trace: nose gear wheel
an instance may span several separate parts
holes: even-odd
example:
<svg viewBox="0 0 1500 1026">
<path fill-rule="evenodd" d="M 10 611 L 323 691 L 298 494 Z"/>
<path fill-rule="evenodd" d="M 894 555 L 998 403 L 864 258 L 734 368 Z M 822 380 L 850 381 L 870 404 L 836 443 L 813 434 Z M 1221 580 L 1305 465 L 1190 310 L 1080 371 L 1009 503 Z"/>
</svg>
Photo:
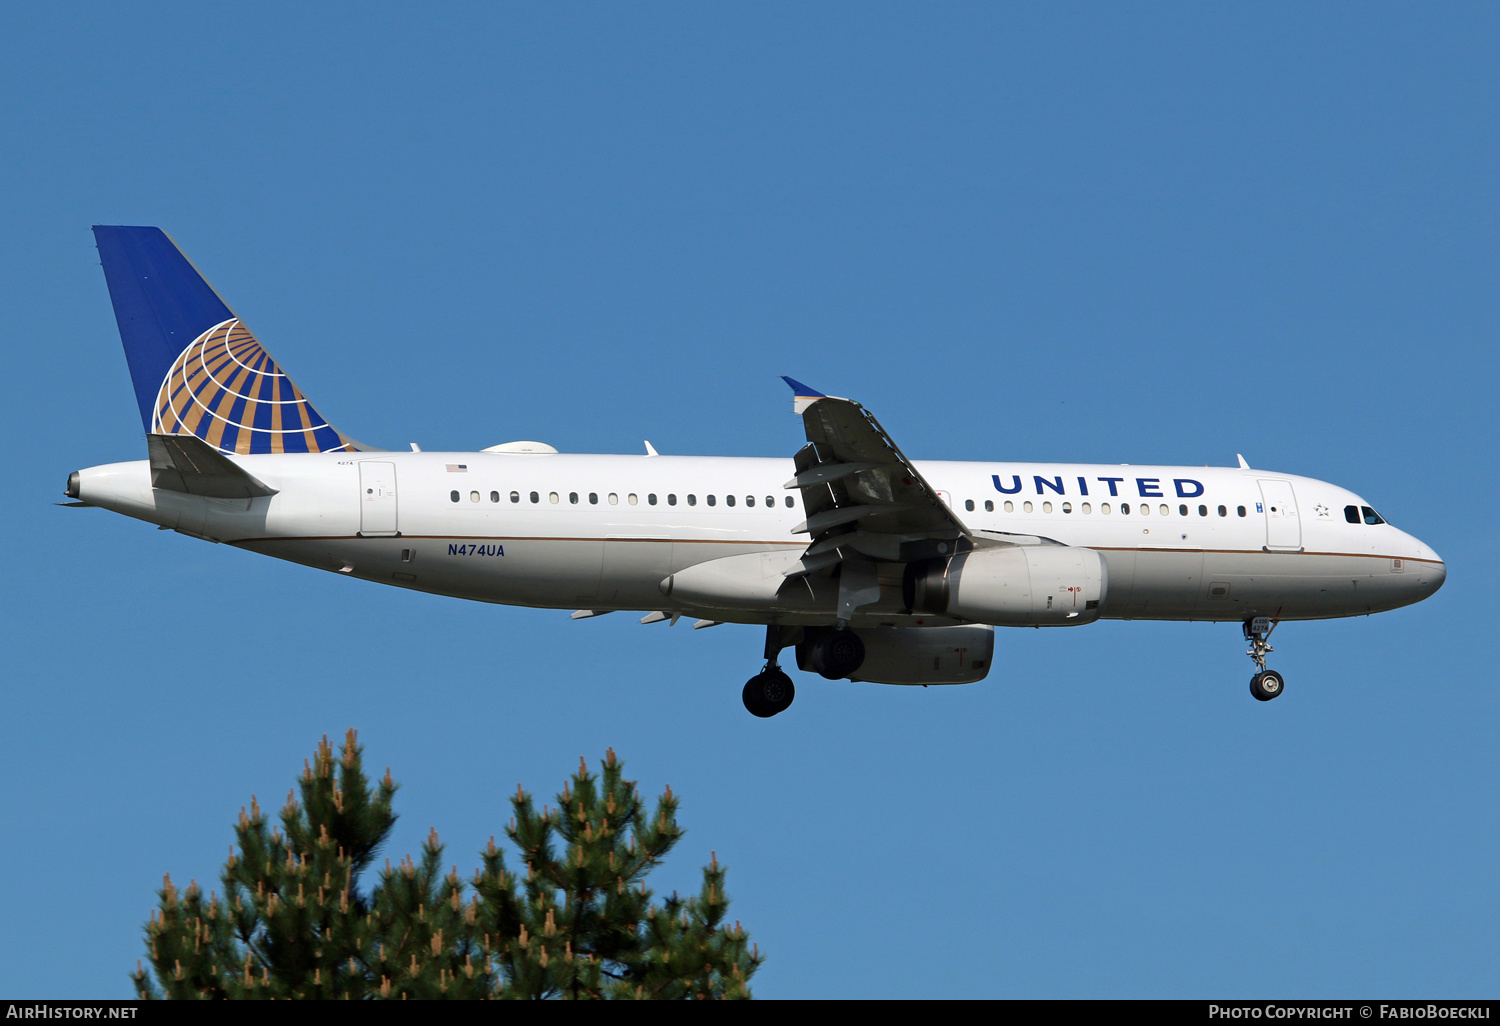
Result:
<svg viewBox="0 0 1500 1026">
<path fill-rule="evenodd" d="M 1246 653 L 1255 661 L 1257 672 L 1250 681 L 1250 693 L 1259 701 L 1269 701 L 1279 696 L 1284 689 L 1284 679 L 1277 671 L 1266 670 L 1266 656 L 1275 650 L 1268 644 L 1268 638 L 1279 622 L 1267 617 L 1255 617 L 1244 621 L 1242 627 L 1245 638 L 1251 644 Z"/>
<path fill-rule="evenodd" d="M 1253 676 L 1250 682 L 1250 692 L 1259 701 L 1269 701 L 1280 695 L 1284 687 L 1284 681 L 1280 674 L 1275 671 L 1264 671 Z"/>
</svg>

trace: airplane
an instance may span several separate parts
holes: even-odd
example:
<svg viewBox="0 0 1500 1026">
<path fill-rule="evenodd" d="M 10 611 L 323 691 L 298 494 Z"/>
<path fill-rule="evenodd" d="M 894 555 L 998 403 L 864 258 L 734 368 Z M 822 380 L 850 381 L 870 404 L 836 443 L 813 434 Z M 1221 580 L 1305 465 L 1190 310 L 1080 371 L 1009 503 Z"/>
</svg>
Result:
<svg viewBox="0 0 1500 1026">
<path fill-rule="evenodd" d="M 867 408 L 788 379 L 807 442 L 790 458 L 662 456 L 646 441 L 644 455 L 568 455 L 540 442 L 518 441 L 469 452 L 386 451 L 359 444 L 326 421 L 169 236 L 156 227 L 94 226 L 96 241 L 146 433 L 148 459 L 93 467 L 69 475 L 64 505 L 101 507 L 194 537 L 385 585 L 497 604 L 574 610 L 576 620 L 627 609 L 645 613 L 642 624 L 693 617 L 697 628 L 733 623 L 765 626 L 764 667 L 743 686 L 742 703 L 756 717 L 771 717 L 791 706 L 796 688 L 778 660 L 791 647 L 797 668 L 829 678 L 900 685 L 964 684 L 983 680 L 993 664 L 995 627 L 1077 627 L 1103 619 L 1239 621 L 1256 669 L 1249 690 L 1262 703 L 1282 694 L 1285 678 L 1267 667 L 1270 634 L 1281 622 L 1365 615 L 1419 602 L 1443 585 L 1447 567 L 1430 547 L 1388 523 L 1355 492 L 1312 478 L 1251 468 L 1241 455 L 1234 468 L 909 460 Z"/>
</svg>

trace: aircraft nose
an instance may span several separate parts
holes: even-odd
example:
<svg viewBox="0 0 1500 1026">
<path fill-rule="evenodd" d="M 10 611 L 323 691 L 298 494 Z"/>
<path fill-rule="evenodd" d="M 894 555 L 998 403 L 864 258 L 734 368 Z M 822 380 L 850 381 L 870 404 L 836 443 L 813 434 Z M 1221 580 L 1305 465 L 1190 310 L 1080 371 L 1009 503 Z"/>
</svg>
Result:
<svg viewBox="0 0 1500 1026">
<path fill-rule="evenodd" d="M 1446 566 L 1440 559 L 1436 559 L 1434 553 L 1434 562 L 1427 564 L 1422 575 L 1423 581 L 1426 586 L 1429 595 L 1435 592 L 1441 588 L 1446 579 Z"/>
<path fill-rule="evenodd" d="M 1416 601 L 1420 601 L 1430 596 L 1440 589 L 1446 580 L 1446 566 L 1434 549 L 1412 536 L 1411 540 L 1414 544 L 1414 560 L 1409 568 L 1417 571 L 1410 583 L 1417 591 Z"/>
</svg>

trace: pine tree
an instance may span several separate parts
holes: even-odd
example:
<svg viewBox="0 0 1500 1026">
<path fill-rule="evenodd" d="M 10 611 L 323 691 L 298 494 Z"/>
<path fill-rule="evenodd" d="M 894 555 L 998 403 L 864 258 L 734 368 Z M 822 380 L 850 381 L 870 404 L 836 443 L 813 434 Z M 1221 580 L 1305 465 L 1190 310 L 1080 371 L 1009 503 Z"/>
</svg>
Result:
<svg viewBox="0 0 1500 1026">
<path fill-rule="evenodd" d="M 518 787 L 506 833 L 518 850 L 525 872 L 507 870 L 502 849 L 491 839 L 470 882 L 442 869 L 444 848 L 434 829 L 423 846 L 420 861 L 386 862 L 368 895 L 358 885 L 397 820 L 391 804 L 397 787 L 389 774 L 372 786 L 362 769 L 362 750 L 352 729 L 336 757 L 325 736 L 309 763 L 280 813 L 280 827 L 271 827 L 255 798 L 235 826 L 236 842 L 220 877 L 223 894 L 204 895 L 195 881 L 180 892 L 167 876 L 146 928 L 149 970 L 139 965 L 131 977 L 141 998 L 749 998 L 748 981 L 764 960 L 739 924 L 728 925 L 724 868 L 712 857 L 698 895 L 655 900 L 644 879 L 683 837 L 670 787 L 649 812 L 611 749 L 596 777 L 583 761 L 557 797 L 557 806 L 536 809 L 530 794 Z"/>
</svg>

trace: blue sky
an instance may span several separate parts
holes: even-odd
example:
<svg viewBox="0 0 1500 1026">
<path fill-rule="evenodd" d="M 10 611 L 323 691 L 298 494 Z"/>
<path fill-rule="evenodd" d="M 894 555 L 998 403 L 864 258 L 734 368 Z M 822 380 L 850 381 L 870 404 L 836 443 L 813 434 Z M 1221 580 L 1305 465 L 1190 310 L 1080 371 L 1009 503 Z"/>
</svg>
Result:
<svg viewBox="0 0 1500 1026">
<path fill-rule="evenodd" d="M 462 874 L 505 821 L 515 784 L 549 796 L 572 768 L 614 746 L 645 791 L 679 793 L 687 836 L 655 885 L 688 888 L 712 849 L 728 867 L 733 910 L 770 958 L 754 984 L 760 997 L 1494 996 L 1500 981 L 1495 670 L 1488 617 L 1497 564 L 1494 528 L 1500 13 L 1488 5 L 1219 4 L 209 5 L 9 4 L 0 10 L 0 328 L 8 381 L 4 700 L 0 752 L 0 996 L 124 997 L 160 876 L 214 880 L 250 794 L 277 805 L 319 737 L 358 726 L 370 761 L 401 781 L 393 858 L 438 828 Z M 1373 618 L 1282 626 L 1274 638 L 1287 695 L 1256 704 L 1238 625 L 1105 622 L 1072 631 L 1001 631 L 990 678 L 963 688 L 901 689 L 799 676 L 797 705 L 771 722 L 745 715 L 738 690 L 759 665 L 760 632 L 492 607 L 378 588 L 193 540 L 103 512 L 54 508 L 69 470 L 144 455 L 141 428 L 88 225 L 156 224 L 171 232 L 328 418 L 375 446 L 470 449 L 530 437 L 569 451 L 791 456 L 802 440 L 780 373 L 868 404 L 911 457 L 1232 465 L 1240 451 L 1255 465 L 1350 486 L 1448 560 L 1448 584 L 1428 603 Z"/>
</svg>

